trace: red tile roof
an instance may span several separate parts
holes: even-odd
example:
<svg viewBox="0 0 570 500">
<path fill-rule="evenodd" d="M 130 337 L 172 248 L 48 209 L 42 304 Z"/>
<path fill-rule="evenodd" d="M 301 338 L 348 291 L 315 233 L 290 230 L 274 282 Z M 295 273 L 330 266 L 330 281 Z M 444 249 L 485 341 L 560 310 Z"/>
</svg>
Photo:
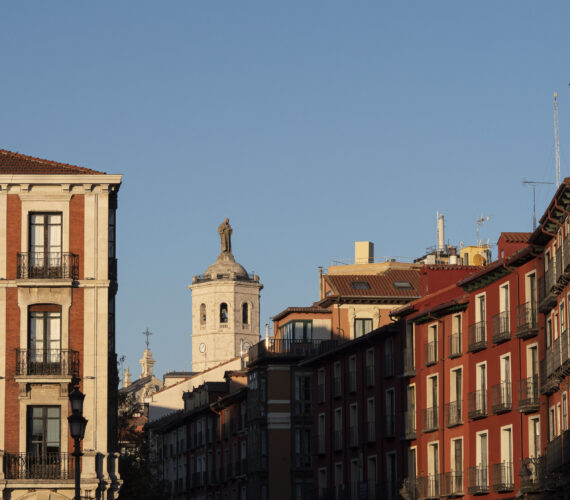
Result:
<svg viewBox="0 0 570 500">
<path fill-rule="evenodd" d="M 32 157 L 1 149 L 0 150 L 0 174 L 25 175 L 63 175 L 67 174 L 76 175 L 88 175 L 103 174 L 105 173 L 73 165 Z"/>
<path fill-rule="evenodd" d="M 326 275 L 326 279 L 333 289 L 336 295 L 355 297 L 420 297 L 420 270 L 389 270 L 382 275 Z M 367 282 L 370 288 L 356 288 L 352 286 L 352 282 Z M 412 288 L 398 288 L 393 284 L 399 282 L 409 282 Z"/>
<path fill-rule="evenodd" d="M 501 234 L 504 238 L 506 242 L 513 243 L 527 243 L 532 233 L 528 232 L 502 232 Z"/>
</svg>

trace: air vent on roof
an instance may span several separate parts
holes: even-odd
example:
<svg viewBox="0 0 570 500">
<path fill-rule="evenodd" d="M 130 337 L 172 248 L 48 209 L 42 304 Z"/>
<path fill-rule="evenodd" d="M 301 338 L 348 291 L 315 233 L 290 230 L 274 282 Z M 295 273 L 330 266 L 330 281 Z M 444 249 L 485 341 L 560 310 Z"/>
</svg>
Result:
<svg viewBox="0 0 570 500">
<path fill-rule="evenodd" d="M 397 282 L 393 282 L 393 284 L 396 289 L 413 289 L 413 287 L 410 282 L 404 281 L 395 281 Z"/>
<path fill-rule="evenodd" d="M 352 288 L 356 290 L 369 290 L 370 288 L 370 286 L 368 282 L 364 281 L 352 281 L 351 284 Z"/>
</svg>

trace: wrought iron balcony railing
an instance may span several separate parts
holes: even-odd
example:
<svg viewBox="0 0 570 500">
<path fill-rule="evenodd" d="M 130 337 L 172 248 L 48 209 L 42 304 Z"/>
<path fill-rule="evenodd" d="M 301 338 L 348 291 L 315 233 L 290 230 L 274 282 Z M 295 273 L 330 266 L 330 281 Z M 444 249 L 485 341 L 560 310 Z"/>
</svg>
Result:
<svg viewBox="0 0 570 500">
<path fill-rule="evenodd" d="M 480 465 L 475 467 L 469 467 L 468 472 L 468 493 L 476 495 L 481 494 L 489 493 L 489 486 L 488 467 Z"/>
<path fill-rule="evenodd" d="M 427 408 L 423 410 L 423 424 L 422 428 L 423 432 L 429 432 L 437 430 L 439 427 L 439 421 L 438 419 L 439 415 L 438 408 L 436 405 L 435 407 Z"/>
<path fill-rule="evenodd" d="M 438 345 L 437 341 L 433 341 L 425 344 L 425 366 L 429 366 L 437 363 L 438 357 Z"/>
<path fill-rule="evenodd" d="M 537 307 L 535 303 L 528 302 L 517 307 L 517 327 L 516 336 L 524 339 L 533 337 L 538 334 L 537 311 Z"/>
<path fill-rule="evenodd" d="M 462 400 L 451 402 L 445 405 L 445 415 L 446 423 L 447 427 L 452 427 L 463 424 L 462 404 Z"/>
<path fill-rule="evenodd" d="M 450 497 L 463 496 L 464 491 L 463 490 L 463 472 L 448 472 L 440 475 L 440 489 L 441 497 Z"/>
<path fill-rule="evenodd" d="M 498 414 L 506 412 L 512 410 L 512 387 L 510 382 L 503 382 L 493 386 L 491 395 L 492 399 L 492 411 L 494 414 Z"/>
<path fill-rule="evenodd" d="M 468 417 L 471 419 L 476 419 L 486 417 L 488 413 L 487 406 L 487 390 L 479 390 L 468 393 Z"/>
<path fill-rule="evenodd" d="M 35 480 L 42 479 L 58 480 L 67 479 L 73 479 L 75 470 L 74 463 L 74 458 L 71 454 L 65 453 L 48 453 L 41 455 L 30 453 L 5 453 L 5 474 L 7 479 L 31 479 Z"/>
<path fill-rule="evenodd" d="M 513 491 L 514 486 L 513 462 L 504 462 L 497 464 L 493 464 L 492 469 L 492 478 L 493 490 L 497 492 L 504 492 Z"/>
<path fill-rule="evenodd" d="M 52 252 L 32 252 L 28 253 L 18 253 L 17 258 L 17 279 L 78 279 L 79 269 L 79 260 L 78 256 L 70 253 Z"/>
<path fill-rule="evenodd" d="M 511 338 L 510 319 L 510 314 L 507 310 L 496 315 L 492 319 L 492 341 L 496 344 L 498 344 L 508 340 Z"/>
<path fill-rule="evenodd" d="M 459 356 L 462 354 L 461 335 L 460 333 L 454 333 L 448 337 L 448 358 L 454 358 Z"/>
<path fill-rule="evenodd" d="M 526 458 L 521 461 L 521 471 L 526 469 L 529 474 L 521 474 L 520 492 L 523 494 L 536 493 L 545 488 L 547 476 L 546 467 L 546 457 L 544 456 Z"/>
<path fill-rule="evenodd" d="M 540 407 L 539 396 L 539 380 L 537 375 L 526 379 L 521 380 L 519 384 L 519 401 L 518 408 L 521 413 L 530 413 L 538 411 Z"/>
<path fill-rule="evenodd" d="M 468 352 L 475 352 L 487 348 L 486 325 L 486 321 L 480 321 L 480 322 L 473 324 L 469 326 L 468 335 Z"/>
<path fill-rule="evenodd" d="M 52 376 L 75 377 L 79 377 L 79 353 L 73 350 L 51 349 L 16 349 L 16 376 Z"/>
</svg>

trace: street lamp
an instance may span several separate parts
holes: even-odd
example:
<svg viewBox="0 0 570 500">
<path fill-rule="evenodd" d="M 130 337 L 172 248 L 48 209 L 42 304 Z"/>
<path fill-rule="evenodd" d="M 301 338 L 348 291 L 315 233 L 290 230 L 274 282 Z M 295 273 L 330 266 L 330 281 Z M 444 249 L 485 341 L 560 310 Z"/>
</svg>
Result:
<svg viewBox="0 0 570 500">
<path fill-rule="evenodd" d="M 83 401 L 86 396 L 76 388 L 69 394 L 70 405 L 72 412 L 68 419 L 71 437 L 74 439 L 74 450 L 73 455 L 75 458 L 75 495 L 74 500 L 80 500 L 80 458 L 83 454 L 80 449 L 80 441 L 84 438 L 86 425 L 88 421 L 83 416 Z"/>
</svg>

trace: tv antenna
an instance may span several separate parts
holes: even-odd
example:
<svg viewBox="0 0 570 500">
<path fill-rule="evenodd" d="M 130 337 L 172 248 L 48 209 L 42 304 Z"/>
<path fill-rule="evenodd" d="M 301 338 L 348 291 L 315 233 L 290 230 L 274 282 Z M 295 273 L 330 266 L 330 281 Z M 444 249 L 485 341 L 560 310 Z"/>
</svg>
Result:
<svg viewBox="0 0 570 500">
<path fill-rule="evenodd" d="M 523 185 L 530 185 L 532 186 L 533 196 L 533 232 L 536 228 L 536 210 L 535 191 L 536 185 L 541 184 L 547 184 L 551 185 L 555 183 L 551 182 L 537 181 L 528 181 L 525 179 L 522 181 Z"/>
<path fill-rule="evenodd" d="M 490 216 L 483 217 L 485 216 L 481 215 L 476 219 L 476 246 L 480 246 L 479 234 L 479 230 L 480 224 L 482 224 L 485 222 L 490 220 Z"/>
<path fill-rule="evenodd" d="M 558 116 L 558 105 L 557 103 L 558 93 L 554 91 L 554 130 L 555 152 L 556 178 L 556 183 L 557 189 L 560 185 L 560 160 L 559 139 Z"/>
</svg>

